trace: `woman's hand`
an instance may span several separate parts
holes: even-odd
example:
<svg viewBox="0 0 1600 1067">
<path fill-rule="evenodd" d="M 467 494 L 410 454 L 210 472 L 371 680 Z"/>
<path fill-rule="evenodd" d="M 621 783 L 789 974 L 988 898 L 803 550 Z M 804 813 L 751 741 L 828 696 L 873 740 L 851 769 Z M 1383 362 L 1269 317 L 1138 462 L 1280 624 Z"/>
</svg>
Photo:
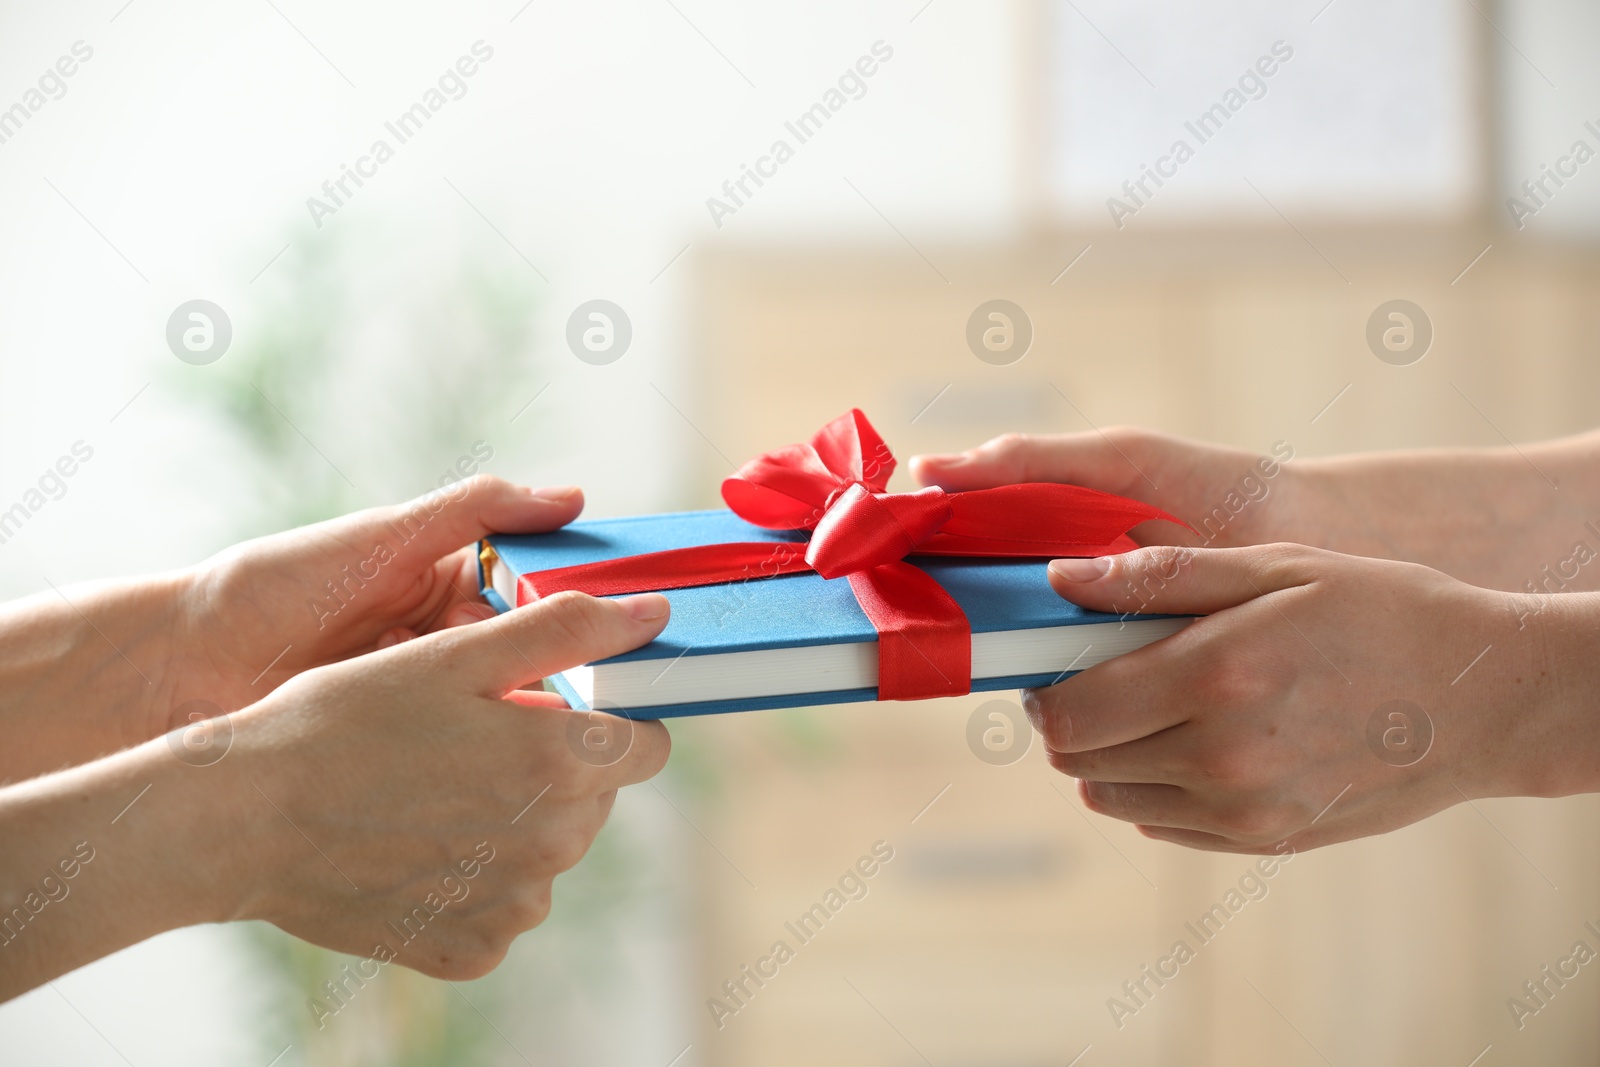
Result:
<svg viewBox="0 0 1600 1067">
<path fill-rule="evenodd" d="M 1295 460 L 1293 443 L 1279 440 L 1266 457 L 1133 427 L 1118 427 L 1099 432 L 1041 436 L 1005 435 L 961 454 L 912 457 L 911 469 L 920 482 L 958 491 L 1033 480 L 1078 484 L 1151 503 L 1191 523 L 1196 534 L 1166 523 L 1146 523 L 1131 534 L 1141 544 L 1229 547 L 1290 541 L 1345 553 L 1422 563 L 1484 588 L 1546 592 L 1600 590 L 1600 568 L 1572 563 L 1576 542 L 1584 542 L 1592 559 L 1600 548 L 1600 433 L 1516 448 L 1434 450 Z"/>
<path fill-rule="evenodd" d="M 471 978 L 491 970 L 517 934 L 542 922 L 550 906 L 551 880 L 580 861 L 608 815 L 618 787 L 646 780 L 663 767 L 671 745 L 663 725 L 569 711 L 554 694 L 517 692 L 517 688 L 569 667 L 628 651 L 655 637 L 667 623 L 668 601 L 656 593 L 615 601 L 561 593 L 531 607 L 302 675 L 233 719 L 237 801 L 250 809 L 275 846 L 275 879 L 251 883 L 239 916 L 268 919 L 291 933 L 334 949 L 371 957 L 386 944 L 404 964 L 438 977 Z M 431 893 L 448 901 L 414 946 L 407 946 L 405 922 Z M 472 895 L 449 902 L 448 875 Z M 586 733 L 605 730 L 613 743 L 596 748 Z"/>
<path fill-rule="evenodd" d="M 301 671 L 340 661 L 424 634 L 494 615 L 477 593 L 475 541 L 489 532 L 540 532 L 560 527 L 580 513 L 583 495 L 576 489 L 530 490 L 484 475 L 399 506 L 376 508 L 237 545 L 199 566 L 166 574 L 56 588 L 0 608 L 0 723 L 9 744 L 0 749 L 0 784 L 74 765 L 138 744 L 204 717 L 242 709 Z"/>
<path fill-rule="evenodd" d="M 1101 664 L 1053 687 L 1026 692 L 1025 705 L 1057 769 L 1080 780 L 1080 796 L 1092 810 L 1134 823 L 1148 836 L 1204 849 L 1265 853 L 1286 840 L 1296 851 L 1398 828 L 1468 798 L 1517 795 L 1558 796 L 1600 788 L 1600 716 L 1595 716 L 1593 649 L 1600 640 L 1600 597 L 1584 594 L 1531 597 L 1478 589 L 1418 565 L 1352 557 L 1286 543 L 1239 549 L 1144 548 L 1121 556 L 1053 562 L 1050 581 L 1060 595 L 1097 610 L 1208 614 L 1172 637 Z"/>
<path fill-rule="evenodd" d="M 481 475 L 401 505 L 376 508 L 239 544 L 193 570 L 181 596 L 175 654 L 165 671 L 172 685 L 151 729 L 159 733 L 186 723 L 174 714 L 191 701 L 205 701 L 227 712 L 249 705 L 301 671 L 340 661 L 441 629 L 487 618 L 495 613 L 478 594 L 476 540 L 492 532 L 523 533 L 551 531 L 573 520 L 583 508 L 582 492 L 575 488 L 532 490 L 491 476 Z"/>
<path fill-rule="evenodd" d="M 617 788 L 655 775 L 667 758 L 670 739 L 661 724 L 568 711 L 554 695 L 518 690 L 550 673 L 632 649 L 654 638 L 667 623 L 668 601 L 654 593 L 611 602 L 569 592 L 475 625 L 452 628 L 298 676 L 249 708 L 218 721 L 226 744 L 199 766 L 186 763 L 164 737 L 97 761 L 0 790 L 0 915 L 21 914 L 0 933 L 0 1000 L 155 933 L 199 922 L 260 918 L 322 946 L 452 979 L 474 978 L 493 968 L 517 934 L 540 923 L 549 909 L 552 879 L 581 859 L 610 810 Z"/>
<path fill-rule="evenodd" d="M 1310 527 L 1308 492 L 1284 463 L 1294 457 L 1294 449 L 1281 441 L 1272 456 L 1257 456 L 1244 450 L 1196 442 L 1136 427 L 1114 427 L 1102 432 L 1054 435 L 1007 434 L 962 453 L 912 456 L 911 471 L 921 484 L 960 491 L 1027 482 L 1055 482 L 1080 485 L 1153 504 L 1193 524 L 1198 535 L 1166 522 L 1144 524 L 1131 535 L 1142 544 L 1213 545 L 1219 547 L 1298 539 Z"/>
</svg>

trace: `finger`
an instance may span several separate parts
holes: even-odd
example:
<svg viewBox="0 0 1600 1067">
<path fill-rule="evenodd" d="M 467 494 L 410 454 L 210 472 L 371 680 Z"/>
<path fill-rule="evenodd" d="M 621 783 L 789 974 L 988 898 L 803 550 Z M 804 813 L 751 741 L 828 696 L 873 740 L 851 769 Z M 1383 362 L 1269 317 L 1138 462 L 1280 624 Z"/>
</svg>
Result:
<svg viewBox="0 0 1600 1067">
<path fill-rule="evenodd" d="M 377 639 L 376 648 L 380 650 L 414 639 L 418 636 L 417 632 L 407 627 L 396 627 L 385 632 Z"/>
<path fill-rule="evenodd" d="M 1335 554 L 1291 544 L 1275 544 L 1242 548 L 1206 549 L 1154 545 L 1118 555 L 1053 560 L 1048 567 L 1049 582 L 1058 595 L 1078 605 L 1100 611 L 1189 614 L 1207 614 L 1228 608 L 1270 593 L 1308 583 L 1317 575 L 1319 562 Z"/>
<path fill-rule="evenodd" d="M 1199 831 L 1159 826 L 1139 825 L 1135 828 L 1143 835 L 1152 839 L 1177 844 L 1197 850 L 1258 855 L 1283 854 L 1277 844 L 1253 844 L 1236 841 L 1220 835 Z"/>
<path fill-rule="evenodd" d="M 1054 687 L 1024 692 L 1024 707 L 1050 750 L 1080 753 L 1126 744 L 1164 731 L 1189 720 L 1197 706 L 1197 682 L 1210 679 L 1212 692 L 1230 677 L 1219 660 L 1216 623 L 1204 619 L 1171 636 L 1095 666 Z M 1090 608 L 1118 612 L 1167 612 L 1181 614 L 1216 612 L 1313 580 L 1336 555 L 1294 545 L 1270 545 L 1235 549 L 1145 548 L 1114 556 L 1053 561 L 1050 568 L 1051 585 L 1065 598 Z M 1238 683 L 1232 699 L 1243 699 L 1258 683 L 1259 665 L 1251 661 L 1232 673 Z"/>
<path fill-rule="evenodd" d="M 546 726 L 561 732 L 561 742 L 573 759 L 586 764 L 597 772 L 587 781 L 592 788 L 614 790 L 623 786 L 640 783 L 654 776 L 664 767 L 671 750 L 670 736 L 663 723 L 653 720 L 635 720 L 596 710 L 564 710 L 549 717 Z"/>
<path fill-rule="evenodd" d="M 576 518 L 583 506 L 582 491 L 574 487 L 535 489 L 515 485 L 497 477 L 479 475 L 448 488 L 433 491 L 404 504 L 371 508 L 305 528 L 341 550 L 356 549 L 369 554 L 377 544 L 390 552 L 377 558 L 379 565 L 388 567 L 398 560 L 405 567 L 419 567 L 436 562 L 491 533 L 528 533 L 552 531 Z M 472 579 L 475 586 L 476 553 L 461 557 L 472 561 Z"/>
<path fill-rule="evenodd" d="M 559 694 L 540 690 L 513 689 L 505 694 L 503 700 L 524 707 L 563 710 L 570 710 L 568 704 Z"/>
<path fill-rule="evenodd" d="M 1164 646 L 1184 641 L 1181 633 L 1098 665 L 1052 687 L 1022 691 L 1022 706 L 1050 753 L 1085 753 L 1122 746 L 1186 723 L 1193 712 L 1188 701 L 1170 698 L 1163 689 L 1179 661 Z"/>
<path fill-rule="evenodd" d="M 492 944 L 509 941 L 512 937 L 541 925 L 548 917 L 552 907 L 552 877 L 537 878 L 512 890 L 493 904 L 472 915 L 467 921 L 469 925 L 488 931 L 487 940 Z"/>
<path fill-rule="evenodd" d="M 666 626 L 670 609 L 667 599 L 656 592 L 616 599 L 590 597 L 580 593 L 564 592 L 473 625 L 446 630 L 412 644 L 436 642 L 446 658 L 465 672 L 474 690 L 492 698 L 567 669 L 635 649 L 655 638 Z"/>
<path fill-rule="evenodd" d="M 666 727 L 659 721 L 633 721 L 633 741 L 625 758 L 616 765 L 616 786 L 642 783 L 658 774 L 666 764 L 671 750 L 671 739 Z"/>
<path fill-rule="evenodd" d="M 509 950 L 511 937 L 490 938 L 446 910 L 436 925 L 428 928 L 435 933 L 426 943 L 419 942 L 412 951 L 392 957 L 399 965 L 443 981 L 458 982 L 471 981 L 488 975 L 503 961 Z"/>
<path fill-rule="evenodd" d="M 576 487 L 536 489 L 515 485 L 495 476 L 479 475 L 445 489 L 436 490 L 401 505 L 364 512 L 351 519 L 368 522 L 387 532 L 400 558 L 418 562 L 436 560 L 491 533 L 538 533 L 556 529 L 575 519 L 583 507 L 583 493 Z"/>
<path fill-rule="evenodd" d="M 559 694 L 540 691 L 512 690 L 502 699 L 523 707 L 560 713 L 551 716 L 546 724 L 548 728 L 561 733 L 565 746 L 585 745 L 591 730 L 596 736 L 591 759 L 610 762 L 584 762 L 602 769 L 616 767 L 617 771 L 601 776 L 614 800 L 615 790 L 624 785 L 637 784 L 659 773 L 671 752 L 670 734 L 659 721 L 628 719 L 599 711 L 574 712 Z M 575 731 L 570 718 L 575 713 L 585 717 L 580 729 Z M 602 797 L 602 822 L 612 802 Z"/>
<path fill-rule="evenodd" d="M 1182 736 L 1186 731 L 1183 723 L 1154 734 L 1107 747 L 1082 751 L 1061 751 L 1047 746 L 1047 760 L 1056 770 L 1075 779 L 1113 783 L 1161 783 L 1185 786 L 1194 776 L 1191 770 L 1186 772 L 1192 742 Z"/>
<path fill-rule="evenodd" d="M 1180 787 L 1163 783 L 1113 783 L 1082 780 L 1076 784 L 1079 798 L 1085 807 L 1095 813 L 1129 823 L 1215 832 L 1217 824 L 1202 815 L 1192 794 Z"/>
<path fill-rule="evenodd" d="M 624 786 L 641 783 L 661 772 L 671 752 L 671 737 L 662 722 L 650 720 L 634 720 L 595 711 L 530 706 L 523 721 L 529 730 L 524 757 L 530 781 L 538 788 L 553 788 L 555 805 L 577 801 L 593 802 L 594 807 L 582 804 L 583 817 L 594 822 L 589 836 L 598 831 L 609 812 L 614 793 Z"/>
<path fill-rule="evenodd" d="M 1073 434 L 1038 436 L 1008 433 L 962 453 L 916 455 L 909 460 L 912 473 L 922 485 L 936 485 L 948 491 L 963 491 L 1034 481 L 1057 482 L 1087 486 L 1124 495 L 1136 495 L 1142 479 L 1125 449 L 1120 452 L 1105 433 L 1090 432 Z"/>
<path fill-rule="evenodd" d="M 441 618 L 436 629 L 448 629 L 468 625 L 495 617 L 496 611 L 485 603 L 460 602 L 448 609 Z"/>
<path fill-rule="evenodd" d="M 492 617 L 495 613 L 488 605 L 480 593 L 478 547 L 476 542 L 461 548 L 437 561 L 434 571 L 442 581 L 434 588 L 442 600 L 430 608 L 428 615 L 417 628 L 424 633 L 429 633 L 459 625 L 467 616 L 451 614 L 464 605 L 471 605 L 477 613 L 475 618 L 468 621 Z"/>
<path fill-rule="evenodd" d="M 1079 794 L 1086 807 L 1099 814 L 1143 826 L 1155 826 L 1203 832 L 1245 844 L 1259 844 L 1280 841 L 1305 827 L 1305 819 L 1299 812 L 1250 798 L 1228 800 L 1225 806 L 1216 806 L 1204 796 L 1178 786 L 1167 784 L 1144 784 L 1079 781 Z"/>
</svg>

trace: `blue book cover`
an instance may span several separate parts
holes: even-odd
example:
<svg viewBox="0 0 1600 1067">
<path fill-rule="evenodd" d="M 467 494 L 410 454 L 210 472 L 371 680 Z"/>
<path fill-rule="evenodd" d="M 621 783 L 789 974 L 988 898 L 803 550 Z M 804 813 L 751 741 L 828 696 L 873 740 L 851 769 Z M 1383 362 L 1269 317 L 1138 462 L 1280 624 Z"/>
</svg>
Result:
<svg viewBox="0 0 1600 1067">
<path fill-rule="evenodd" d="M 576 708 L 598 707 L 639 719 L 875 700 L 876 696 L 876 634 L 846 581 L 807 573 L 666 591 L 672 614 L 663 634 L 643 648 L 547 679 Z M 965 612 L 973 633 L 973 692 L 1047 686 L 1087 667 L 1176 632 L 1188 619 L 1153 615 L 1126 616 L 1088 611 L 1058 597 L 1046 580 L 1047 560 L 914 556 L 907 558 L 943 585 Z M 806 533 L 761 529 L 724 510 L 577 522 L 547 535 L 495 535 L 483 541 L 479 577 L 487 601 L 502 613 L 514 604 L 516 575 L 682 547 L 733 542 L 805 542 Z"/>
</svg>

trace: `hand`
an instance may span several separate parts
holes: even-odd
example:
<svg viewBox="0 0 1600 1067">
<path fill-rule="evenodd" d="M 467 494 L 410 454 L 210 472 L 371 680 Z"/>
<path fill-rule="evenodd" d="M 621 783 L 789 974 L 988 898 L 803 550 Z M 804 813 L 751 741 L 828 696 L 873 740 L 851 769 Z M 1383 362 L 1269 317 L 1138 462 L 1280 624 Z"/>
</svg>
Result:
<svg viewBox="0 0 1600 1067">
<path fill-rule="evenodd" d="M 431 632 L 492 616 L 495 612 L 479 597 L 475 541 L 491 532 L 526 533 L 553 530 L 576 518 L 584 501 L 576 488 L 532 490 L 483 474 L 401 505 L 375 508 L 237 545 L 197 568 L 185 585 L 175 648 L 181 651 L 167 667 L 170 693 L 155 710 L 152 734 L 188 724 L 173 717 L 188 700 L 207 700 L 225 712 L 245 707 L 301 671 L 343 660 Z"/>
<path fill-rule="evenodd" d="M 912 456 L 911 471 L 921 484 L 961 491 L 1034 481 L 1076 484 L 1153 504 L 1193 524 L 1196 534 L 1169 523 L 1146 523 L 1130 534 L 1140 544 L 1236 546 L 1279 540 L 1305 541 L 1316 535 L 1308 490 L 1284 463 L 1295 456 L 1293 447 L 1279 441 L 1272 456 L 1258 456 L 1242 450 L 1200 443 L 1135 427 L 1115 427 L 1102 432 L 1042 436 L 1007 434 L 963 453 Z"/>
<path fill-rule="evenodd" d="M 668 602 L 656 593 L 615 601 L 561 593 L 537 604 L 474 625 L 447 630 L 353 660 L 303 673 L 251 708 L 231 716 L 234 744 L 217 769 L 228 769 L 231 804 L 253 816 L 242 871 L 245 891 L 232 917 L 267 919 L 291 933 L 335 950 L 397 962 L 440 978 L 469 979 L 493 969 L 517 934 L 542 922 L 549 909 L 553 877 L 577 864 L 605 820 L 619 786 L 646 780 L 662 768 L 671 744 L 663 725 L 569 711 L 554 694 L 518 691 L 518 687 L 562 669 L 633 649 L 656 636 L 667 622 Z M 590 753 L 574 729 L 604 729 L 616 742 L 602 754 Z"/>
<path fill-rule="evenodd" d="M 473 978 L 493 968 L 517 933 L 540 923 L 549 908 L 552 878 L 578 862 L 607 816 L 618 787 L 656 774 L 668 756 L 669 738 L 661 724 L 570 712 L 551 694 L 518 690 L 545 674 L 631 649 L 655 637 L 666 624 L 668 602 L 656 593 L 614 601 L 564 594 L 475 625 L 452 628 L 342 663 L 307 671 L 227 720 L 232 743 L 202 766 L 175 757 L 169 738 L 156 738 L 97 760 L 0 788 L 0 908 L 10 923 L 1 933 L 0 1001 L 154 934 L 197 923 L 257 918 L 330 948 L 452 979 Z M 370 980 L 378 964 L 362 963 L 353 969 Z M 597 730 L 614 742 L 596 749 Z"/>
<path fill-rule="evenodd" d="M 1591 524 L 1600 495 L 1600 433 L 1507 449 L 1445 449 L 1298 460 L 1291 442 L 1277 441 L 1268 456 L 1197 442 L 1136 427 L 1113 427 L 1101 432 L 1040 436 L 1008 434 L 962 454 L 913 456 L 910 467 L 921 483 L 955 491 L 1028 481 L 1076 483 L 1153 504 L 1192 524 L 1195 534 L 1168 523 L 1145 523 L 1130 533 L 1138 543 L 1230 547 L 1288 541 L 1354 554 L 1421 563 L 1485 588 L 1553 592 L 1600 590 L 1600 567 L 1583 567 L 1573 559 L 1575 542 L 1583 540 L 1592 554 L 1600 545 L 1600 529 Z"/>
<path fill-rule="evenodd" d="M 1120 556 L 1052 562 L 1050 580 L 1060 596 L 1098 610 L 1210 613 L 1173 636 L 1087 670 L 1057 686 L 1025 692 L 1024 703 L 1057 769 L 1080 780 L 1079 795 L 1092 810 L 1134 823 L 1148 836 L 1203 849 L 1267 853 L 1282 841 L 1299 850 L 1401 827 L 1468 798 L 1515 795 L 1559 796 L 1596 788 L 1600 735 L 1586 674 L 1600 630 L 1600 598 L 1584 593 L 1531 598 L 1478 589 L 1418 565 L 1351 557 L 1291 544 L 1238 549 L 1143 548 Z M 1431 746 L 1417 746 L 1427 725 L 1407 709 L 1404 723 L 1379 710 L 1397 699 L 1417 706 L 1431 725 Z M 1413 750 L 1391 747 L 1409 738 L 1384 731 L 1393 725 L 1410 731 Z"/>
</svg>

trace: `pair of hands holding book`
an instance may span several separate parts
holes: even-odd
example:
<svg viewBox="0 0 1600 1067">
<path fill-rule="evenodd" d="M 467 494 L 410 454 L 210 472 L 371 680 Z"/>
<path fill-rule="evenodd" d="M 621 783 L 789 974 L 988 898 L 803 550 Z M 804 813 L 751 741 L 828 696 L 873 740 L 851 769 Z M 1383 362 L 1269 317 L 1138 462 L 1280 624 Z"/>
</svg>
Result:
<svg viewBox="0 0 1600 1067">
<path fill-rule="evenodd" d="M 1398 828 L 1467 799 L 1494 796 L 1560 796 L 1600 789 L 1600 730 L 1593 664 L 1600 631 L 1600 571 L 1588 521 L 1600 514 L 1600 434 L 1505 450 L 1436 451 L 1276 463 L 1133 428 L 1058 437 L 1004 436 L 962 455 L 915 457 L 912 469 L 922 483 L 960 491 L 1024 481 L 1072 482 L 1147 501 L 1195 524 L 1198 534 L 1151 522 L 1133 531 L 1144 548 L 1113 558 L 1055 561 L 1049 577 L 1058 594 L 1089 609 L 1206 615 L 1180 633 L 1023 697 L 1056 769 L 1078 779 L 1080 798 L 1092 810 L 1137 824 L 1145 835 L 1202 849 L 1266 853 L 1286 843 L 1296 851 Z"/>
<path fill-rule="evenodd" d="M 653 777 L 666 762 L 670 739 L 661 724 L 605 718 L 622 736 L 598 766 L 572 738 L 573 715 L 558 696 L 526 688 L 549 674 L 642 645 L 663 630 L 669 605 L 658 593 L 607 601 L 569 593 L 499 617 L 479 599 L 472 542 L 491 531 L 539 532 L 569 523 L 583 507 L 578 490 L 531 490 L 483 476 L 405 505 L 379 508 L 242 544 L 191 570 L 151 578 L 71 587 L 0 607 L 0 716 L 8 741 L 1 752 L 0 816 L 0 1000 L 158 932 L 207 921 L 259 918 L 323 946 L 457 980 L 479 976 L 499 962 L 514 937 L 545 919 L 554 876 L 579 862 L 609 813 L 618 787 Z M 228 718 L 193 724 L 190 716 L 220 712 Z M 90 862 L 70 863 L 80 841 Z"/>
</svg>

